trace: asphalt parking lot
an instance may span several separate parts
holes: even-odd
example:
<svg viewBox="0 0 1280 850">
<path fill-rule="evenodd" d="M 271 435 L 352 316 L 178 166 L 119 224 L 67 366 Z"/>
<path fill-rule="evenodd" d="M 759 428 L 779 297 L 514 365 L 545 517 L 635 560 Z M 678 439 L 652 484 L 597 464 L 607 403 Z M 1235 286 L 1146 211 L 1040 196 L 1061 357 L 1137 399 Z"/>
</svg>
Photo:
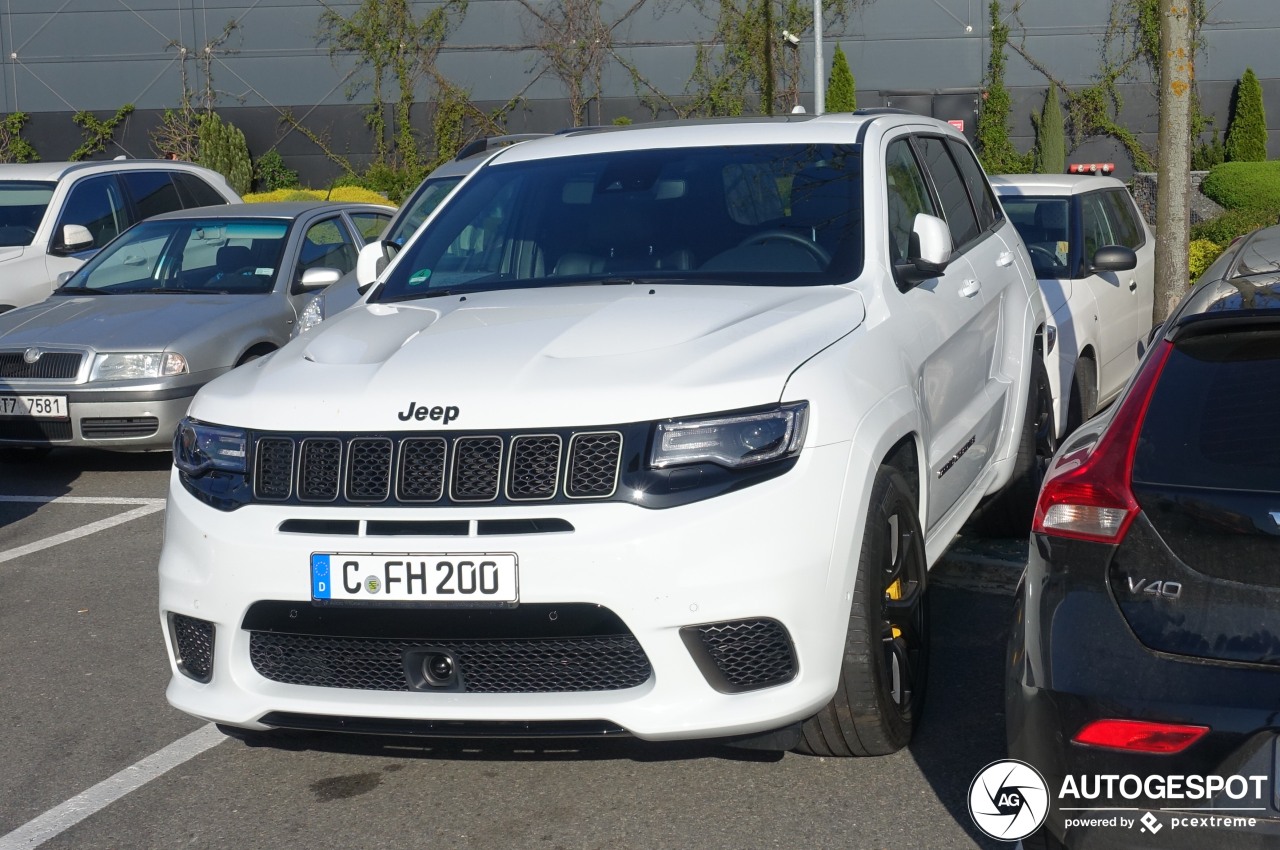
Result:
<svg viewBox="0 0 1280 850">
<path fill-rule="evenodd" d="M 0 848 L 305 848 L 398 847 L 535 848 L 1000 847 L 977 832 L 964 806 L 969 783 L 982 766 L 1005 755 L 1002 708 L 1002 655 L 1020 542 L 962 543 L 935 572 L 931 603 L 933 652 L 927 709 L 912 745 L 892 757 L 859 761 L 761 755 L 702 743 L 656 744 L 628 741 L 480 745 L 314 735 L 296 736 L 270 748 L 249 747 L 168 706 L 163 695 L 169 672 L 156 613 L 156 563 L 161 540 L 169 457 L 62 451 L 35 465 L 0 465 L 0 709 L 8 721 L 0 783 Z"/>
</svg>

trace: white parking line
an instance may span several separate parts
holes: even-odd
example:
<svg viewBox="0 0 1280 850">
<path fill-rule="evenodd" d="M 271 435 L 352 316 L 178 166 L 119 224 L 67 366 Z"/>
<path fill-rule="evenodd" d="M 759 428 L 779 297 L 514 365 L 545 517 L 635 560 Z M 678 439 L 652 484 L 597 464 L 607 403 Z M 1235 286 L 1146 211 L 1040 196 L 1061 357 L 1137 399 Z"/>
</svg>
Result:
<svg viewBox="0 0 1280 850">
<path fill-rule="evenodd" d="M 225 740 L 225 736 L 212 724 L 208 724 L 193 732 L 59 805 L 0 838 L 0 850 L 28 850 L 42 844 L 156 778 Z"/>
<path fill-rule="evenodd" d="M 32 496 L 0 496 L 0 502 L 54 504 L 139 505 L 133 509 L 80 527 L 76 529 L 48 537 L 29 544 L 0 552 L 0 563 L 8 561 L 104 530 L 164 510 L 166 500 L 157 498 L 91 497 L 62 496 L 56 497 Z"/>
</svg>

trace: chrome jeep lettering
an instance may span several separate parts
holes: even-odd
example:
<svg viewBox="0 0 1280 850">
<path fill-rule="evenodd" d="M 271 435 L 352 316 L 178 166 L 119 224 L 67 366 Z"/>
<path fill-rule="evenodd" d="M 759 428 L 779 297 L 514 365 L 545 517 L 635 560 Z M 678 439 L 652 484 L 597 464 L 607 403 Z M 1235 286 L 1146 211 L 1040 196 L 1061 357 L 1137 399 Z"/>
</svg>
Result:
<svg viewBox="0 0 1280 850">
<path fill-rule="evenodd" d="M 441 422 L 446 425 L 459 417 L 460 409 L 456 406 L 434 406 L 429 408 L 411 401 L 407 409 L 396 416 L 401 421 L 424 421 L 428 419 Z"/>
</svg>

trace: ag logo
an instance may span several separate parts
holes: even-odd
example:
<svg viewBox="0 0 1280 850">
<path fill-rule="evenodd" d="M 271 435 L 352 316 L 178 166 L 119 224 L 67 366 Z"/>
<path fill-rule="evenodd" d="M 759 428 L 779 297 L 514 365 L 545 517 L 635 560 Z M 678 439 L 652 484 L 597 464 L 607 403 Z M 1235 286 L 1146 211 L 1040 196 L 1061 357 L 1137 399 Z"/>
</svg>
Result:
<svg viewBox="0 0 1280 850">
<path fill-rule="evenodd" d="M 993 762 L 979 772 L 970 786 L 968 801 L 971 817 L 982 832 L 995 839 L 1005 841 L 1017 841 L 1034 833 L 1044 823 L 1049 807 L 1049 796 L 1046 782 L 1037 770 L 1024 762 L 1009 759 Z"/>
</svg>

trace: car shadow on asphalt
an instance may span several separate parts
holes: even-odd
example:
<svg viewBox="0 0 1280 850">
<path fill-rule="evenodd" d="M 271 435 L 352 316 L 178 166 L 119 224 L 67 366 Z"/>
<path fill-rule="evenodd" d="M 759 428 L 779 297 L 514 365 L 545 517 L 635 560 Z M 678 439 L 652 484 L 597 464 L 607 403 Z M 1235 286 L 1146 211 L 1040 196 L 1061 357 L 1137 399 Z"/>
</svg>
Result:
<svg viewBox="0 0 1280 850">
<path fill-rule="evenodd" d="M 16 461 L 6 458 L 0 459 L 0 529 L 35 514 L 52 500 L 71 493 L 73 484 L 86 472 L 107 471 L 129 473 L 147 473 L 165 469 L 173 463 L 170 452 L 123 453 L 77 449 L 56 449 L 46 455 L 34 455 Z M 28 498 L 39 500 L 22 501 Z"/>
<path fill-rule="evenodd" d="M 935 585 L 930 591 L 931 656 L 928 689 L 923 716 L 908 750 L 942 805 L 980 847 L 1006 848 L 1010 845 L 988 838 L 976 827 L 969 812 L 967 799 L 972 780 L 985 765 L 1007 756 L 1004 703 L 1005 651 L 1013 607 L 1012 597 Z"/>
</svg>

